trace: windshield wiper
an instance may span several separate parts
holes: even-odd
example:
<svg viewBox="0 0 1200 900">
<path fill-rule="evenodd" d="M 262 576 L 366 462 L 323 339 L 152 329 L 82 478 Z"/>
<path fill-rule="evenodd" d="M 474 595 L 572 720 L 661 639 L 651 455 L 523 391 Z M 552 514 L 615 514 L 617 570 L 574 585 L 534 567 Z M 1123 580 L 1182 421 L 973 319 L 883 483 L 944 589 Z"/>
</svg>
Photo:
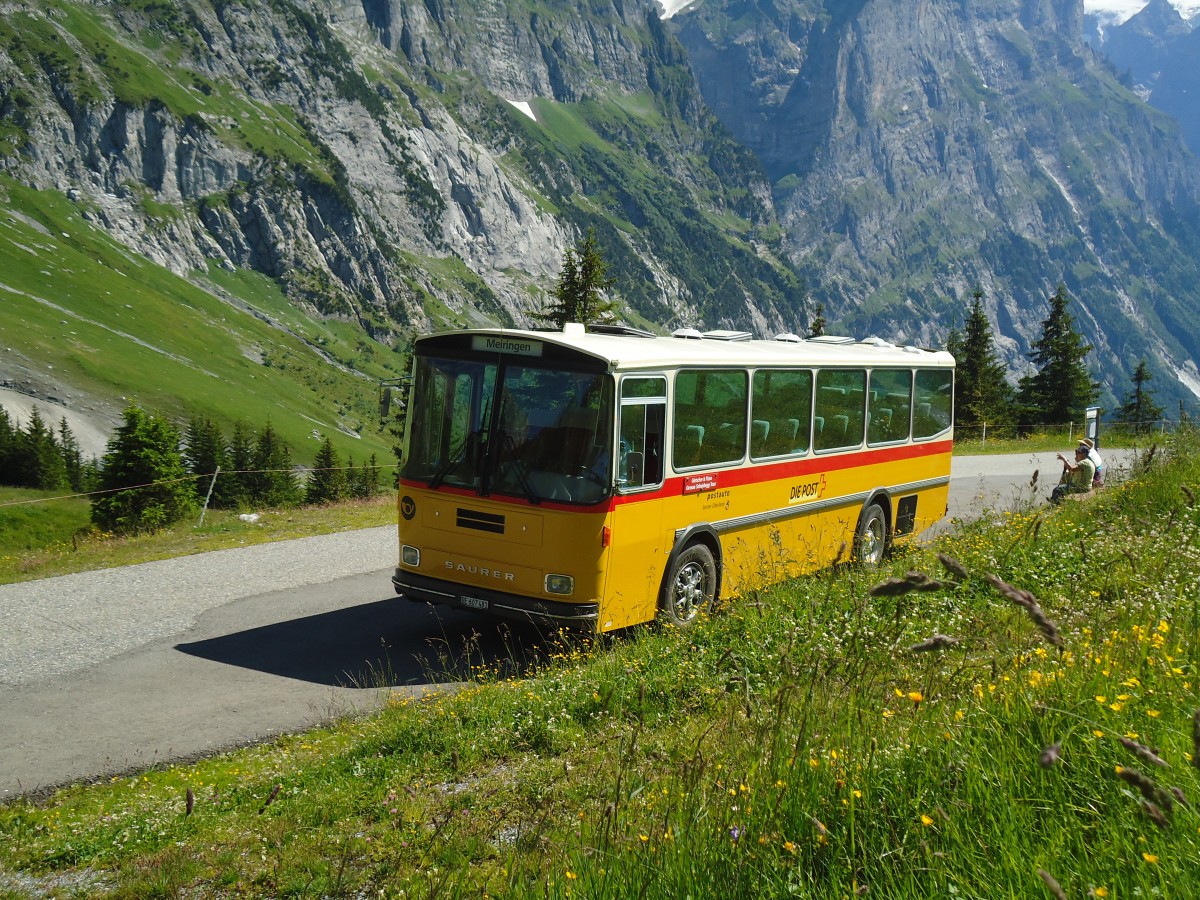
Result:
<svg viewBox="0 0 1200 900">
<path fill-rule="evenodd" d="M 450 473 L 467 455 L 472 448 L 477 447 L 486 434 L 486 429 L 480 428 L 466 436 L 456 452 L 452 454 L 446 462 L 434 475 L 430 480 L 429 485 L 431 489 L 436 489 Z"/>
<path fill-rule="evenodd" d="M 535 505 L 540 504 L 540 496 L 529 479 L 527 467 L 517 453 L 516 440 L 510 435 L 505 436 L 504 446 L 517 477 L 519 483 L 531 503 Z"/>
</svg>

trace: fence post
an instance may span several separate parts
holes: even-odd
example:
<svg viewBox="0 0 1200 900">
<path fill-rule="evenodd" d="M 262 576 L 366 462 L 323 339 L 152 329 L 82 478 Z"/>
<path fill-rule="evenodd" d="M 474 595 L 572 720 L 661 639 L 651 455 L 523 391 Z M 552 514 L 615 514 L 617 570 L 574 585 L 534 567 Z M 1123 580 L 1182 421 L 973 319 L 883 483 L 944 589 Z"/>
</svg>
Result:
<svg viewBox="0 0 1200 900">
<path fill-rule="evenodd" d="M 201 513 L 199 522 L 197 527 L 202 527 L 209 502 L 215 486 L 215 483 L 221 468 L 217 466 L 212 478 L 209 488 L 206 495 Z"/>
<path fill-rule="evenodd" d="M 1069 446 L 1073 441 L 1073 421 L 1068 423 L 1068 436 L 1067 445 Z"/>
<path fill-rule="evenodd" d="M 983 421 L 982 426 L 981 445 L 986 445 L 986 439 L 987 423 Z"/>
</svg>

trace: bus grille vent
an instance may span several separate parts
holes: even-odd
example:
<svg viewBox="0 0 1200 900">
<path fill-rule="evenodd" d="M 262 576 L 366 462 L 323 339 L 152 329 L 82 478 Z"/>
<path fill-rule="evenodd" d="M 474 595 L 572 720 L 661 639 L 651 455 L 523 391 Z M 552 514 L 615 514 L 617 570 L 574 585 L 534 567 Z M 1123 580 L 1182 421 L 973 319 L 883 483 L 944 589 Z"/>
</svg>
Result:
<svg viewBox="0 0 1200 900">
<path fill-rule="evenodd" d="M 505 516 L 492 514 L 462 508 L 458 508 L 456 523 L 458 527 L 467 528 L 499 534 L 503 534 L 505 529 Z"/>
</svg>

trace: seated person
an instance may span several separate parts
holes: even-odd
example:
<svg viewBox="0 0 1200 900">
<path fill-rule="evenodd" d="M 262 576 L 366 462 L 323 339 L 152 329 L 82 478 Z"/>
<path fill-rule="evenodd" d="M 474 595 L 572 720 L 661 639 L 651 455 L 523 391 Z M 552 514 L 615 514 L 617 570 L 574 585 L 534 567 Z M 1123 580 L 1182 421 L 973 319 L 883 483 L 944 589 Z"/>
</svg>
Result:
<svg viewBox="0 0 1200 900">
<path fill-rule="evenodd" d="M 1105 470 L 1105 465 L 1094 444 L 1091 439 L 1085 438 L 1079 442 L 1081 446 L 1085 446 L 1088 451 L 1088 458 L 1095 464 L 1095 474 L 1093 480 L 1093 487 L 1097 488 L 1104 486 Z"/>
<path fill-rule="evenodd" d="M 1096 467 L 1089 457 L 1089 447 L 1082 442 L 1075 448 L 1074 461 L 1069 460 L 1060 453 L 1057 457 L 1063 464 L 1063 470 L 1059 483 L 1054 489 L 1050 498 L 1051 502 L 1057 504 L 1068 494 L 1085 493 L 1092 490 Z"/>
</svg>

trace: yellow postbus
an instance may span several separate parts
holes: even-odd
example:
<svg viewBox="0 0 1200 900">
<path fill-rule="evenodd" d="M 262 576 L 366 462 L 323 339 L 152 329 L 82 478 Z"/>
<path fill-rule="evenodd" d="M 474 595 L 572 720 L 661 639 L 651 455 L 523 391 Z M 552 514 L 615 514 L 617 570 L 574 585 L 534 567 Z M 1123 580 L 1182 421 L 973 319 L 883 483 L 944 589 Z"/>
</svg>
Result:
<svg viewBox="0 0 1200 900">
<path fill-rule="evenodd" d="M 742 332 L 685 330 L 661 337 L 622 326 L 567 325 L 562 331 L 470 330 L 424 336 L 415 343 L 398 499 L 399 561 L 393 580 L 397 593 L 408 599 L 605 632 L 656 619 L 684 626 L 720 599 L 828 565 L 847 550 L 860 560 L 878 562 L 890 545 L 911 539 L 945 514 L 950 476 L 954 359 L 947 353 L 839 337 L 754 339 Z"/>
</svg>

